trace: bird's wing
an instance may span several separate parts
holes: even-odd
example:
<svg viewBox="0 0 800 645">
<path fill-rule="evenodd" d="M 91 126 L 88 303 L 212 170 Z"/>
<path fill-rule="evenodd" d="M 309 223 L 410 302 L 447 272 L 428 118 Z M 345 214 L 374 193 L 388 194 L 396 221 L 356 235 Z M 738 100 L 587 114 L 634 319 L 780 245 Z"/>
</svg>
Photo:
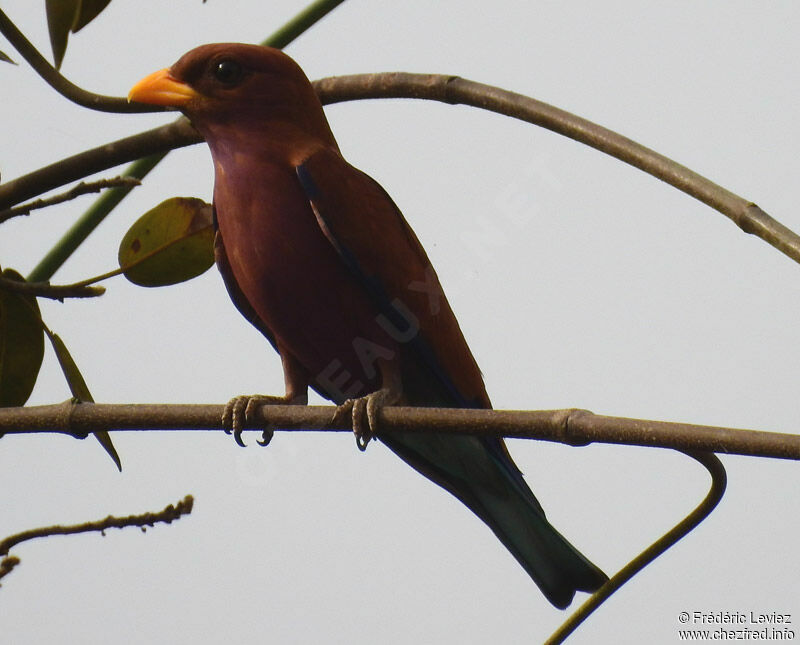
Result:
<svg viewBox="0 0 800 645">
<path fill-rule="evenodd" d="M 298 178 L 324 234 L 375 304 L 377 313 L 385 316 L 389 323 L 402 332 L 408 331 L 411 323 L 419 327 L 406 341 L 419 366 L 416 377 L 439 393 L 437 400 L 425 401 L 408 392 L 414 403 L 468 407 L 491 407 L 479 369 L 470 351 L 424 249 L 390 197 L 376 181 L 349 164 L 334 149 L 321 149 L 306 159 L 296 168 Z"/>
</svg>

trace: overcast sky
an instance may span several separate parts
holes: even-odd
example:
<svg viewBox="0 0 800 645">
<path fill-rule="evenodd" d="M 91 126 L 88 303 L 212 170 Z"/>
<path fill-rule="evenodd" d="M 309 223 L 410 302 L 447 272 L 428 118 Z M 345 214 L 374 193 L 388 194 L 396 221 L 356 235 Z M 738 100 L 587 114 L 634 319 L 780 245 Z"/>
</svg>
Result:
<svg viewBox="0 0 800 645">
<path fill-rule="evenodd" d="M 4 642 L 337 643 L 529 643 L 542 641 L 568 615 L 552 608 L 517 563 L 479 519 L 376 442 L 362 455 L 349 435 L 278 434 L 267 449 L 240 449 L 222 433 L 119 433 L 113 436 L 125 468 L 120 475 L 97 443 L 58 436 L 12 436 L 0 440 L 0 534 L 161 508 L 191 492 L 196 511 L 173 526 L 40 540 L 13 549 L 23 561 L 0 588 L 0 620 Z M 798 432 L 800 267 L 709 208 L 631 167 L 546 130 L 470 108 L 400 100 L 350 103 L 326 109 L 345 157 L 381 182 L 403 211 L 433 260 L 497 408 L 536 409 L 580 407 L 604 414 L 790 432 Z M 755 203 L 798 232 L 800 10 L 796 2 L 487 2 L 465 1 L 381 3 L 350 0 L 287 49 L 312 78 L 357 72 L 396 71 L 452 73 L 533 96 L 613 129 L 677 160 Z M 44 319 L 68 344 L 97 402 L 222 402 L 239 393 L 282 393 L 280 361 L 265 341 L 233 309 L 215 269 L 176 288 L 147 290 L 113 279 L 102 299 L 43 304 Z M 800 467 L 795 462 L 724 456 L 730 488 L 719 508 L 702 527 L 634 579 L 582 626 L 571 642 L 676 642 L 680 611 L 790 613 L 797 635 L 800 618 Z M 691 509 L 707 492 L 708 477 L 700 466 L 671 451 L 599 445 L 581 448 L 517 440 L 509 448 L 554 525 L 610 575 Z M 134 82 L 203 42 L 260 41 L 306 4 L 298 1 L 116 2 L 70 41 L 62 69 L 71 80 L 93 91 L 124 96 Z M 59 98 L 24 64 L 0 66 L 0 173 L 7 180 L 74 153 L 169 121 L 170 115 L 102 115 Z M 210 198 L 214 176 L 206 147 L 174 152 L 111 216 L 53 279 L 62 284 L 114 269 L 119 240 L 136 217 L 170 195 Z M 88 197 L 2 226 L 0 264 L 27 273 L 92 200 Z M 4 0 L 3 9 L 38 46 L 50 54 L 42 2 Z M 30 404 L 60 402 L 70 395 L 49 350 Z"/>
</svg>

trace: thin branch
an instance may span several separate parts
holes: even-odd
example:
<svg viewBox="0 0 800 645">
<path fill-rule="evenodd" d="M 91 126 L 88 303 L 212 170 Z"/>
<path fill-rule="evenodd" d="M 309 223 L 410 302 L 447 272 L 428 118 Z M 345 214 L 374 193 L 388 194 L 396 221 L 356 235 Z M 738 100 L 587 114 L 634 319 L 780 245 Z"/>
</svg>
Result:
<svg viewBox="0 0 800 645">
<path fill-rule="evenodd" d="M 90 92 L 72 83 L 57 71 L 20 31 L 0 8 L 0 31 L 19 53 L 46 82 L 61 95 L 73 102 L 84 107 L 104 112 L 125 113 L 152 112 L 165 111 L 162 107 L 130 104 L 125 98 L 106 96 Z"/>
<path fill-rule="evenodd" d="M 43 198 L 15 207 L 0 211 L 0 224 L 16 216 L 29 215 L 31 211 L 59 204 L 89 193 L 96 193 L 108 188 L 123 187 L 133 188 L 140 185 L 141 181 L 134 177 L 119 176 L 88 182 L 81 182 L 65 192 L 47 198 Z"/>
<path fill-rule="evenodd" d="M 101 296 L 106 292 L 105 288 L 100 286 L 89 286 L 82 283 L 78 283 L 67 285 L 54 285 L 44 282 L 24 282 L 10 279 L 0 275 L 0 290 L 10 291 L 22 294 L 57 300 L 62 300 L 66 298 L 88 298 Z"/>
<path fill-rule="evenodd" d="M 378 438 L 381 430 L 467 434 L 543 440 L 581 446 L 595 442 L 678 449 L 687 452 L 712 452 L 800 460 L 800 435 L 604 416 L 578 409 L 531 411 L 401 407 L 387 407 L 380 412 Z M 207 404 L 64 404 L 0 409 L 0 434 L 52 432 L 81 436 L 99 430 L 193 430 L 204 431 L 221 429 L 223 406 Z M 335 407 L 266 405 L 259 408 L 253 418 L 243 425 L 248 429 L 276 428 L 280 431 L 351 431 L 351 426 L 344 421 L 332 423 Z"/>
<path fill-rule="evenodd" d="M 467 105 L 496 112 L 541 126 L 591 146 L 652 175 L 705 203 L 730 218 L 745 232 L 756 235 L 800 263 L 800 236 L 775 220 L 749 200 L 740 197 L 689 169 L 619 134 L 555 107 L 529 97 L 455 76 L 430 74 L 381 73 L 333 77 L 315 81 L 314 86 L 324 104 L 375 98 L 412 98 Z M 180 120 L 166 126 L 127 139 L 85 152 L 0 186 L 0 209 L 64 184 L 63 176 L 69 171 L 69 181 L 87 175 L 64 169 L 64 165 L 90 168 L 95 172 L 149 154 L 196 143 L 200 137 L 187 125 Z M 136 139 L 137 156 L 133 154 L 132 139 Z"/>
<path fill-rule="evenodd" d="M 16 566 L 20 564 L 20 559 L 14 556 L 4 557 L 0 562 L 0 578 L 2 578 L 9 574 Z"/>
<path fill-rule="evenodd" d="M 604 602 L 635 575 L 693 530 L 711 514 L 723 497 L 727 484 L 727 476 L 723 465 L 715 455 L 701 452 L 697 453 L 687 452 L 686 454 L 702 464 L 708 471 L 711 476 L 711 486 L 706 496 L 691 513 L 622 568 L 602 587 L 585 601 L 551 636 L 544 645 L 556 645 L 562 642 Z"/>
<path fill-rule="evenodd" d="M 192 512 L 194 498 L 190 494 L 174 505 L 170 504 L 158 512 L 149 512 L 122 517 L 108 516 L 101 520 L 73 525 L 57 525 L 32 529 L 15 534 L 0 541 L 0 555 L 7 555 L 10 549 L 22 542 L 32 539 L 57 535 L 66 535 L 91 532 L 100 532 L 104 535 L 106 530 L 113 528 L 123 528 L 137 525 L 144 532 L 148 526 L 152 527 L 157 523 L 164 523 L 169 524 Z M 0 564 L 0 578 L 6 575 L 20 562 L 19 558 L 13 556 L 4 558 Z"/>
</svg>

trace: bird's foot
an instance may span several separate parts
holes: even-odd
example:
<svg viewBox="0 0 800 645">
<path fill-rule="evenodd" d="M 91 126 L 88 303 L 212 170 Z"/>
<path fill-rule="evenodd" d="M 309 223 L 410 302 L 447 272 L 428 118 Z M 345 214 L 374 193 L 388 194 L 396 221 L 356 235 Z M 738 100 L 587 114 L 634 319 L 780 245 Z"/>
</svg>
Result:
<svg viewBox="0 0 800 645">
<path fill-rule="evenodd" d="M 357 446 L 361 451 L 365 451 L 370 440 L 374 438 L 378 425 L 378 415 L 380 410 L 384 405 L 391 404 L 397 398 L 390 389 L 384 388 L 371 393 L 363 397 L 352 399 L 348 399 L 338 406 L 333 417 L 333 422 L 341 421 L 343 416 L 350 416 Z"/>
<path fill-rule="evenodd" d="M 265 395 L 241 395 L 232 398 L 226 405 L 222 417 L 222 425 L 227 435 L 232 433 L 237 445 L 245 447 L 242 437 L 245 423 L 251 420 L 256 410 L 263 405 L 288 405 L 294 402 L 287 396 Z M 268 427 L 263 429 L 261 440 L 256 442 L 262 446 L 268 445 L 273 435 L 273 429 Z"/>
</svg>

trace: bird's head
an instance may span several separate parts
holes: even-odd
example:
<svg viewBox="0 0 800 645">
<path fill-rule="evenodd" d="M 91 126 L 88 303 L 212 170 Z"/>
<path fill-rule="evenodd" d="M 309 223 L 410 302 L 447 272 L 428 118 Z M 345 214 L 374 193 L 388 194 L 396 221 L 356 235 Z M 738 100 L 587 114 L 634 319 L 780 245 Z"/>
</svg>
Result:
<svg viewBox="0 0 800 645">
<path fill-rule="evenodd" d="M 242 135 L 277 135 L 290 131 L 295 138 L 299 134 L 335 144 L 318 98 L 307 77 L 297 63 L 279 50 L 262 46 L 231 43 L 202 45 L 188 52 L 169 68 L 158 71 L 142 79 L 131 88 L 127 100 L 175 108 L 185 113 L 207 140 L 223 137 L 232 132 Z"/>
</svg>

